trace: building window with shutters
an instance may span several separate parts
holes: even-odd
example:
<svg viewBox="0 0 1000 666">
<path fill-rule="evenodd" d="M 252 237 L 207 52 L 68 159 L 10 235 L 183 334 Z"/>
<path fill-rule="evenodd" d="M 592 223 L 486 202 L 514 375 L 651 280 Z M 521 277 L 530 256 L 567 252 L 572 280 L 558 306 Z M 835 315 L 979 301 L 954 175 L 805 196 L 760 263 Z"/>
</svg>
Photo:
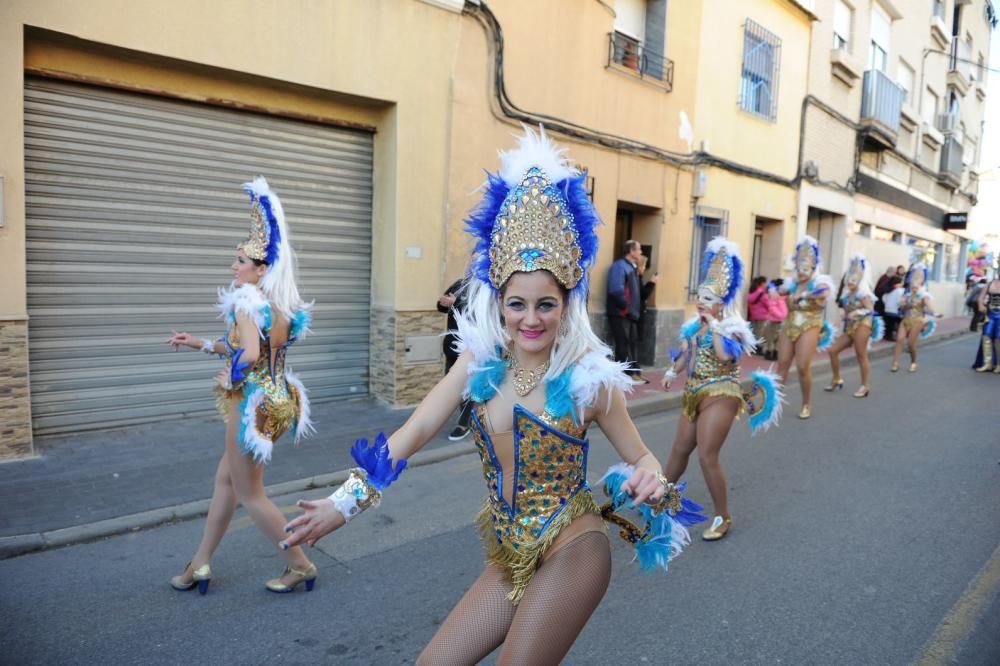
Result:
<svg viewBox="0 0 1000 666">
<path fill-rule="evenodd" d="M 748 18 L 744 27 L 744 43 L 740 95 L 740 109 L 773 122 L 776 120 L 781 41 L 778 37 Z"/>
<path fill-rule="evenodd" d="M 836 0 L 834 7 L 834 23 L 833 48 L 847 52 L 851 52 L 851 42 L 853 22 L 853 9 L 843 0 Z"/>
<path fill-rule="evenodd" d="M 698 287 L 704 278 L 704 274 L 707 268 L 704 264 L 704 255 L 707 244 L 716 236 L 726 236 L 727 232 L 729 212 L 727 210 L 697 205 L 694 212 L 691 254 L 691 260 L 688 291 L 689 300 L 696 300 Z"/>
<path fill-rule="evenodd" d="M 871 11 L 871 39 L 869 53 L 869 70 L 877 70 L 887 74 L 888 56 L 890 49 L 891 25 L 891 19 L 887 12 L 877 4 L 873 4 Z"/>
</svg>

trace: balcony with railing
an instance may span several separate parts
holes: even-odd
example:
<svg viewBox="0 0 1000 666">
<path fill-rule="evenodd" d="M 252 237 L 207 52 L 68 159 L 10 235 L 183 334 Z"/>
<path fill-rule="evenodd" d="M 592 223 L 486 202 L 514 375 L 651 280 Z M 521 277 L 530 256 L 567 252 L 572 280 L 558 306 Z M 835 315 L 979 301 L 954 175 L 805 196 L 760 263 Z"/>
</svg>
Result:
<svg viewBox="0 0 1000 666">
<path fill-rule="evenodd" d="M 942 149 L 939 176 L 939 180 L 954 187 L 961 186 L 963 167 L 963 146 L 954 135 L 948 135 L 945 139 Z"/>
<path fill-rule="evenodd" d="M 868 136 L 887 147 L 895 146 L 900 126 L 901 112 L 905 91 L 880 70 L 869 70 L 864 73 L 862 94 L 861 123 Z"/>
<path fill-rule="evenodd" d="M 670 59 L 661 54 L 646 48 L 643 43 L 619 32 L 613 32 L 608 34 L 609 42 L 607 67 L 629 74 L 669 92 L 672 90 L 674 62 Z"/>
</svg>

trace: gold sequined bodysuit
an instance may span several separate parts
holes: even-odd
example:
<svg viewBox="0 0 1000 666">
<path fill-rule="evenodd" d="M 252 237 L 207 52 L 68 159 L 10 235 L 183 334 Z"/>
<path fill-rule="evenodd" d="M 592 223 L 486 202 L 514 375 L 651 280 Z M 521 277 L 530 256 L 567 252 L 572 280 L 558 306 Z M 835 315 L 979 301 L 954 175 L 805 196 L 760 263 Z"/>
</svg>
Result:
<svg viewBox="0 0 1000 666">
<path fill-rule="evenodd" d="M 815 289 L 813 281 L 809 281 L 804 288 L 798 282 L 788 293 L 788 314 L 784 321 L 782 329 L 793 343 L 805 332 L 813 328 L 821 328 L 823 324 L 823 304 L 813 298 L 804 297 Z M 801 298 L 796 297 L 796 293 L 801 288 L 805 290 Z"/>
<path fill-rule="evenodd" d="M 719 358 L 715 350 L 712 332 L 708 331 L 700 336 L 693 336 L 688 343 L 694 346 L 693 360 L 689 360 L 688 372 L 682 400 L 682 409 L 685 416 L 693 422 L 696 418 L 700 400 L 710 396 L 729 396 L 737 398 L 740 403 L 740 414 L 744 408 L 743 394 L 740 384 L 739 364 L 736 359 L 724 360 Z"/>
<path fill-rule="evenodd" d="M 907 303 L 907 309 L 902 324 L 908 333 L 915 325 L 918 329 L 922 330 L 926 324 L 925 315 L 924 292 L 919 292 L 914 296 L 911 291 L 906 293 Z"/>
<path fill-rule="evenodd" d="M 854 294 L 846 293 L 841 298 L 841 306 L 844 311 L 844 320 L 843 325 L 845 334 L 853 338 L 856 332 L 861 328 L 867 327 L 870 332 L 873 327 L 873 315 L 864 302 L 864 298 Z M 865 315 L 859 316 L 852 318 L 851 313 L 859 310 L 869 310 Z"/>
<path fill-rule="evenodd" d="M 585 439 L 586 426 L 575 423 L 571 416 L 555 419 L 546 410 L 540 417 L 520 405 L 515 405 L 513 413 L 513 471 L 504 470 L 499 461 L 493 438 L 499 439 L 504 433 L 491 434 L 484 424 L 489 422 L 484 403 L 478 403 L 472 417 L 472 432 L 481 458 L 488 495 L 477 519 L 486 549 L 487 561 L 500 567 L 507 573 L 513 588 L 508 597 L 514 604 L 519 601 L 544 555 L 562 530 L 578 517 L 599 511 L 586 480 L 589 442 Z M 505 473 L 512 473 L 509 499 L 504 496 Z"/>
</svg>

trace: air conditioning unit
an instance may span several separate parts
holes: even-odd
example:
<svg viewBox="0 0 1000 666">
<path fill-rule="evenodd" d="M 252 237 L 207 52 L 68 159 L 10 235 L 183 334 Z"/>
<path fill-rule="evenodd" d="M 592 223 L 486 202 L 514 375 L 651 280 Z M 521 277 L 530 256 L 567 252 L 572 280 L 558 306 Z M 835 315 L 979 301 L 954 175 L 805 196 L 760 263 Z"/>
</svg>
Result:
<svg viewBox="0 0 1000 666">
<path fill-rule="evenodd" d="M 958 114 L 952 113 L 937 114 L 937 129 L 946 134 L 954 133 L 958 127 L 959 121 Z"/>
</svg>

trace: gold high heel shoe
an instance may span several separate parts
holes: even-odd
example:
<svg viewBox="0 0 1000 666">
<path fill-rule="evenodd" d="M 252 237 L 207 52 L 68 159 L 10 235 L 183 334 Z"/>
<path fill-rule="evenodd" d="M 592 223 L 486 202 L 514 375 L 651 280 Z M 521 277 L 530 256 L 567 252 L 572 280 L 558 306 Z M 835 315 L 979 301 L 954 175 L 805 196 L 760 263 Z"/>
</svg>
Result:
<svg viewBox="0 0 1000 666">
<path fill-rule="evenodd" d="M 828 392 L 832 392 L 842 390 L 844 386 L 845 382 L 843 379 L 838 379 L 833 381 L 830 385 L 824 387 L 824 391 Z"/>
<path fill-rule="evenodd" d="M 984 335 L 981 340 L 981 346 L 983 355 L 984 363 L 983 365 L 975 369 L 976 372 L 985 373 L 993 371 L 993 372 L 997 372 L 1000 367 L 998 365 L 996 370 L 991 361 L 993 354 L 993 348 L 992 350 L 993 341 Z"/>
<path fill-rule="evenodd" d="M 208 563 L 196 569 L 192 573 L 192 580 L 188 582 L 184 580 L 183 574 L 171 578 L 170 584 L 175 590 L 182 591 L 186 591 L 192 589 L 197 585 L 200 595 L 206 595 L 211 578 L 211 570 Z M 191 565 L 189 561 L 184 569 L 185 573 Z"/>
<path fill-rule="evenodd" d="M 810 405 L 803 405 L 798 415 L 798 418 L 803 419 L 809 419 L 811 415 L 811 410 Z"/>
<path fill-rule="evenodd" d="M 290 566 L 286 567 L 281 577 L 274 579 L 267 581 L 265 585 L 268 590 L 277 593 L 288 593 L 293 591 L 298 584 L 305 582 L 306 591 L 312 591 L 318 574 L 315 564 L 310 564 L 308 568 L 304 570 L 298 570 Z M 286 584 L 281 581 L 282 577 L 291 574 L 299 577 L 299 579 L 290 584 Z"/>
<path fill-rule="evenodd" d="M 898 372 L 899 368 L 899 366 L 898 362 L 893 362 L 890 368 L 890 371 L 894 373 Z"/>
<path fill-rule="evenodd" d="M 710 526 L 702 533 L 702 539 L 706 541 L 713 541 L 721 539 L 728 534 L 732 526 L 732 517 L 715 516 Z"/>
<path fill-rule="evenodd" d="M 918 368 L 918 364 L 916 362 L 912 362 L 909 367 L 909 372 L 912 373 L 916 372 Z"/>
<path fill-rule="evenodd" d="M 869 395 L 870 389 L 865 386 L 861 386 L 853 395 L 853 397 L 858 398 L 864 398 Z"/>
</svg>

